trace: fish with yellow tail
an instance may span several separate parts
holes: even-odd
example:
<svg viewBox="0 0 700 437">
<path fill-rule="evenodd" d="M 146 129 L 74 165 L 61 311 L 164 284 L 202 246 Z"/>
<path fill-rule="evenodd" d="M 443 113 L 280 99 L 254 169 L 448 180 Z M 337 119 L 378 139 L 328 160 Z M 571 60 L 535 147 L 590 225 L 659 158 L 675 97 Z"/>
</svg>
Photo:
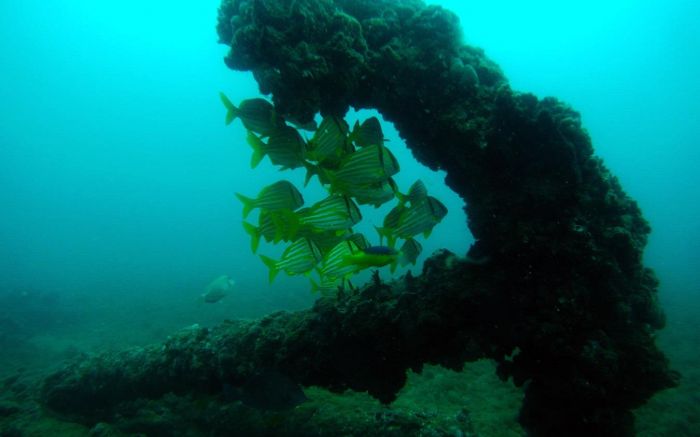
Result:
<svg viewBox="0 0 700 437">
<path fill-rule="evenodd" d="M 415 264 L 418 256 L 422 250 L 421 245 L 413 239 L 408 239 L 399 251 L 389 246 L 370 246 L 352 253 L 344 256 L 343 264 L 354 266 L 358 271 L 370 268 L 378 268 L 390 265 L 393 273 L 398 265 L 404 266 L 408 264 Z"/>
<path fill-rule="evenodd" d="M 286 209 L 295 210 L 303 206 L 304 202 L 302 195 L 294 185 L 287 181 L 282 180 L 265 187 L 261 190 L 256 198 L 252 199 L 237 193 L 235 194 L 243 204 L 243 216 L 245 219 L 253 209 L 259 208 L 263 210 L 273 211 Z"/>
<path fill-rule="evenodd" d="M 240 118 L 244 126 L 247 130 L 252 131 L 264 137 L 270 136 L 274 132 L 281 126 L 284 126 L 284 120 L 276 115 L 273 105 L 264 99 L 256 98 L 243 100 L 238 106 L 234 105 L 223 92 L 220 92 L 220 98 L 227 111 L 225 121 L 226 125 L 231 124 L 236 118 Z"/>
<path fill-rule="evenodd" d="M 309 150 L 308 154 L 310 159 L 325 165 L 336 165 L 342 156 L 353 151 L 351 143 L 347 140 L 348 132 L 348 125 L 343 119 L 332 116 L 327 116 L 322 121 L 318 128 L 309 142 Z"/>
<path fill-rule="evenodd" d="M 380 121 L 375 117 L 370 117 L 362 122 L 356 121 L 352 131 L 349 136 L 350 141 L 360 148 L 384 143 L 384 136 L 381 127 Z"/>
<path fill-rule="evenodd" d="M 254 151 L 251 160 L 251 168 L 256 168 L 265 156 L 268 156 L 272 164 L 281 167 L 279 170 L 294 169 L 305 165 L 306 143 L 297 130 L 289 126 L 281 126 L 272 133 L 266 143 L 261 137 L 249 130 L 247 134 L 247 141 Z"/>
<path fill-rule="evenodd" d="M 398 238 L 407 239 L 412 238 L 417 235 L 422 234 L 426 239 L 431 234 L 432 230 L 447 214 L 447 208 L 438 200 L 431 196 L 427 196 L 423 201 L 417 202 L 411 202 L 411 206 L 406 206 L 401 204 L 392 209 L 385 217 L 383 227 L 376 228 L 379 234 L 381 239 L 387 238 L 389 246 L 393 247 Z"/>
<path fill-rule="evenodd" d="M 400 168 L 395 156 L 384 146 L 380 144 L 365 147 L 351 153 L 345 154 L 339 164 L 332 169 L 322 165 L 314 165 L 307 162 L 305 166 L 307 170 L 305 186 L 314 175 L 318 176 L 320 182 L 324 185 L 330 185 L 329 189 L 331 193 L 352 195 L 349 192 L 359 186 L 378 184 L 386 181 L 398 172 Z"/>
<path fill-rule="evenodd" d="M 354 266 L 357 271 L 373 267 L 383 267 L 397 262 L 399 257 L 399 252 L 395 249 L 385 246 L 371 246 L 347 255 L 344 258 L 344 264 Z"/>
<path fill-rule="evenodd" d="M 260 256 L 263 262 L 269 268 L 269 280 L 272 284 L 279 271 L 285 271 L 288 275 L 304 274 L 308 274 L 322 258 L 320 251 L 313 241 L 306 238 L 300 238 L 293 243 L 284 251 L 280 260 L 275 260 L 263 255 Z"/>
<path fill-rule="evenodd" d="M 362 220 L 362 216 L 358 207 L 353 200 L 347 197 L 338 195 L 331 195 L 315 204 L 306 210 L 301 210 L 294 214 L 297 221 L 302 225 L 310 226 L 319 230 L 342 230 L 350 228 Z"/>
<path fill-rule="evenodd" d="M 412 205 L 416 205 L 421 202 L 427 199 L 428 195 L 427 190 L 424 184 L 421 180 L 416 180 L 410 187 L 408 191 L 405 195 L 400 193 L 396 190 L 396 196 L 399 200 L 401 205 L 404 205 L 408 203 Z"/>
<path fill-rule="evenodd" d="M 376 183 L 365 185 L 348 185 L 343 188 L 346 195 L 354 199 L 358 204 L 363 205 L 367 204 L 372 205 L 376 208 L 393 199 L 398 192 L 396 184 L 392 178 L 387 179 Z"/>
<path fill-rule="evenodd" d="M 383 181 L 396 174 L 400 168 L 398 162 L 392 153 L 384 146 L 380 144 L 368 146 L 346 156 L 337 171 L 330 172 L 329 179 L 331 182 L 331 189 L 342 189 L 342 185 L 356 185 L 371 184 Z"/>
<path fill-rule="evenodd" d="M 251 251 L 256 254 L 261 237 L 268 242 L 277 243 L 281 241 L 290 241 L 296 238 L 299 232 L 299 223 L 292 220 L 287 220 L 288 214 L 294 214 L 290 211 L 286 210 L 273 211 L 267 210 L 262 210 L 258 217 L 258 227 L 252 224 L 244 221 L 243 226 L 244 230 L 251 238 Z"/>
</svg>

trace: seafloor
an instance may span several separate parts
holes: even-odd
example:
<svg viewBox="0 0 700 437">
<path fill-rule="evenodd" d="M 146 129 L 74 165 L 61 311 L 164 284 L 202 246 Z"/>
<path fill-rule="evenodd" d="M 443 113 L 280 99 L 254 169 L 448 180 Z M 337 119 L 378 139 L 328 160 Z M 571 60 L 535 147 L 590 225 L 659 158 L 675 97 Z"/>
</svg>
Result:
<svg viewBox="0 0 700 437">
<path fill-rule="evenodd" d="M 523 391 L 496 378 L 493 363 L 483 360 L 466 364 L 463 371 L 456 372 L 428 365 L 421 374 L 410 373 L 407 384 L 395 402 L 386 406 L 364 393 L 335 394 L 316 387 L 305 388 L 307 402 L 286 413 L 255 411 L 237 401 L 222 404 L 214 399 L 167 396 L 158 401 L 145 401 L 122 413 L 121 419 L 112 423 L 89 424 L 74 422 L 42 408 L 39 394 L 41 382 L 52 371 L 82 355 L 162 342 L 169 334 L 198 320 L 202 325 L 213 324 L 226 312 L 256 316 L 276 309 L 261 301 L 222 300 L 220 307 L 201 307 L 188 298 L 169 298 L 134 303 L 87 296 L 59 297 L 36 292 L 20 296 L 3 295 L 0 319 L 2 326 L 0 364 L 0 436 L 225 435 L 340 435 L 511 436 L 526 435 L 517 420 Z M 696 352 L 700 339 L 697 314 L 700 310 L 700 300 L 674 290 L 662 290 L 661 294 L 668 318 L 667 327 L 658 334 L 658 344 L 671 360 L 672 366 L 684 375 L 680 386 L 660 392 L 646 405 L 635 411 L 638 436 L 696 436 L 700 427 L 700 355 Z M 223 428 L 215 432 L 202 426 L 208 420 L 214 422 L 218 417 Z M 80 309 L 92 309 L 87 317 Z"/>
</svg>

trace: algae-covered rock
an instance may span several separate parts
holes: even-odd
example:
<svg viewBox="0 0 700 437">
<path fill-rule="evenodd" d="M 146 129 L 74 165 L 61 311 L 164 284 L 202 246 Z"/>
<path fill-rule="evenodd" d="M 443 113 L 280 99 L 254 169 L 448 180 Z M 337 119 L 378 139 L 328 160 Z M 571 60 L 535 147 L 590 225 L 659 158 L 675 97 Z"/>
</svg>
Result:
<svg viewBox="0 0 700 437">
<path fill-rule="evenodd" d="M 471 258 L 490 260 L 478 282 L 488 283 L 489 312 L 481 314 L 473 336 L 490 345 L 489 355 L 500 362 L 499 374 L 520 384 L 529 381 L 520 420 L 536 433 L 566 435 L 572 432 L 626 435 L 633 431 L 630 409 L 641 404 L 655 392 L 676 383 L 677 377 L 655 345 L 652 332 L 664 325 L 656 297 L 657 285 L 651 272 L 642 263 L 642 254 L 650 228 L 636 205 L 593 151 L 593 147 L 576 111 L 553 98 L 539 99 L 532 95 L 513 91 L 496 65 L 478 49 L 463 44 L 457 17 L 443 8 L 418 1 L 254 1 L 224 0 L 220 6 L 218 31 L 221 41 L 231 46 L 227 61 L 229 67 L 253 71 L 263 93 L 270 93 L 277 106 L 301 119 L 315 113 L 342 115 L 347 107 L 375 108 L 392 121 L 418 160 L 432 168 L 445 169 L 449 186 L 466 200 L 469 226 L 477 242 L 470 251 Z M 324 67 L 306 76 L 302 75 L 308 59 L 317 59 Z M 334 26 L 339 15 L 355 26 Z M 298 33 L 293 23 L 315 23 Z M 298 47 L 304 47 L 304 59 L 293 54 Z M 358 64 L 346 69 L 349 58 Z M 470 287 L 472 282 L 447 286 Z M 517 346 L 514 358 L 506 358 Z"/>
</svg>

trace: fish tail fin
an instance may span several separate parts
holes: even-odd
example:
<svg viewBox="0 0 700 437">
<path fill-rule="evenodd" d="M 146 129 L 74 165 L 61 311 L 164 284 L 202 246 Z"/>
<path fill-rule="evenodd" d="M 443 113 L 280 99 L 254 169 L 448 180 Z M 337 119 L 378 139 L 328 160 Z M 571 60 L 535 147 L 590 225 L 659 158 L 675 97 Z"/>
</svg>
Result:
<svg viewBox="0 0 700 437">
<path fill-rule="evenodd" d="M 279 272 L 279 270 L 277 267 L 277 262 L 274 260 L 264 255 L 260 255 L 260 257 L 265 265 L 268 267 L 269 271 L 269 282 L 272 283 Z"/>
<path fill-rule="evenodd" d="M 253 148 L 253 154 L 251 158 L 251 168 L 253 169 L 257 167 L 265 155 L 265 151 L 263 150 L 264 142 L 249 129 L 247 132 L 247 141 L 249 145 Z"/>
<path fill-rule="evenodd" d="M 259 246 L 260 238 L 260 234 L 257 227 L 249 223 L 244 221 L 243 225 L 245 232 L 251 236 L 251 248 L 253 253 L 255 254 Z"/>
<path fill-rule="evenodd" d="M 400 205 L 402 206 L 406 204 L 408 200 L 408 196 L 398 191 L 400 190 L 396 189 L 394 190 L 394 194 L 398 200 Z"/>
<path fill-rule="evenodd" d="M 220 92 L 219 95 L 222 102 L 226 108 L 227 112 L 225 120 L 225 124 L 228 125 L 232 123 L 234 119 L 238 116 L 238 109 L 228 98 L 223 92 Z"/>
<path fill-rule="evenodd" d="M 319 176 L 319 181 L 320 179 L 319 172 L 319 168 L 315 165 L 305 160 L 304 159 L 303 164 L 306 169 L 306 173 L 304 182 L 304 186 L 305 188 L 313 177 L 315 175 Z"/>
<path fill-rule="evenodd" d="M 249 198 L 238 193 L 236 193 L 236 197 L 243 203 L 243 218 L 245 219 L 249 214 L 255 207 L 255 204 L 254 199 Z"/>
</svg>

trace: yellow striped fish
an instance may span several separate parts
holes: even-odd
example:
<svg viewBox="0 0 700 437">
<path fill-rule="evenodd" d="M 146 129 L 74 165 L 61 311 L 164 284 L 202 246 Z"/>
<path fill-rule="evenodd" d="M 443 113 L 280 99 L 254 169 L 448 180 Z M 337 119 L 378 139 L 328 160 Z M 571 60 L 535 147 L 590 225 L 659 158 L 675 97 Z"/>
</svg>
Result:
<svg viewBox="0 0 700 437">
<path fill-rule="evenodd" d="M 334 162 L 338 161 L 340 157 L 348 151 L 349 142 L 347 141 L 348 129 L 348 125 L 343 119 L 333 116 L 329 116 L 324 118 L 309 143 L 309 159 L 322 163 L 327 161 Z"/>
<path fill-rule="evenodd" d="M 270 136 L 267 143 L 257 136 L 252 131 L 248 131 L 247 140 L 248 144 L 253 148 L 253 155 L 251 161 L 251 168 L 255 168 L 263 158 L 267 155 L 273 165 L 280 166 L 282 170 L 298 168 L 303 166 L 306 152 L 306 143 L 297 130 L 289 126 L 284 126 L 275 130 Z"/>
<path fill-rule="evenodd" d="M 408 192 L 404 195 L 397 192 L 396 194 L 402 204 L 408 203 L 412 204 L 416 204 L 425 200 L 428 196 L 427 189 L 424 184 L 421 180 L 416 180 L 409 188 Z"/>
<path fill-rule="evenodd" d="M 399 251 L 391 247 L 385 246 L 369 246 L 354 252 L 355 253 L 345 255 L 342 263 L 346 265 L 350 265 L 354 266 L 356 271 L 374 267 L 377 268 L 391 265 L 391 272 L 393 273 L 398 265 L 404 266 L 410 263 L 414 265 L 423 247 L 418 242 L 413 239 L 408 239 Z"/>
<path fill-rule="evenodd" d="M 345 239 L 352 242 L 353 243 L 361 250 L 366 248 L 370 246 L 370 244 L 366 237 L 363 234 L 359 233 L 352 233 L 352 234 L 346 237 Z"/>
<path fill-rule="evenodd" d="M 434 226 L 444 218 L 447 213 L 447 208 L 438 200 L 431 196 L 427 196 L 422 202 L 414 202 L 408 207 L 401 204 L 392 209 L 385 217 L 383 227 L 376 228 L 382 240 L 385 236 L 388 240 L 388 245 L 393 248 L 397 238 L 408 239 L 422 233 L 427 238 L 430 234 Z"/>
<path fill-rule="evenodd" d="M 414 265 L 423 247 L 413 239 L 408 239 L 399 251 L 391 247 L 385 246 L 367 246 L 360 248 L 348 239 L 334 248 L 326 257 L 320 270 L 322 282 L 330 282 L 345 279 L 351 275 L 367 268 L 378 268 L 390 265 L 393 273 L 399 264 L 403 266 L 410 263 Z"/>
<path fill-rule="evenodd" d="M 399 252 L 391 247 L 383 246 L 369 246 L 364 249 L 358 250 L 350 254 L 345 254 L 341 265 L 353 266 L 356 271 L 372 267 L 382 267 L 391 264 L 395 264 L 399 258 Z"/>
<path fill-rule="evenodd" d="M 412 238 L 405 240 L 405 241 L 400 250 L 401 255 L 399 261 L 402 266 L 409 264 L 409 263 L 415 265 L 418 257 L 422 251 L 422 246 L 419 242 Z"/>
<path fill-rule="evenodd" d="M 325 258 L 329 251 L 342 241 L 348 240 L 356 245 L 361 249 L 368 247 L 370 244 L 364 235 L 360 233 L 353 233 L 348 230 L 344 234 L 340 234 L 336 231 L 314 232 L 310 233 L 307 237 L 317 245 L 320 251 Z"/>
<path fill-rule="evenodd" d="M 307 274 L 321 261 L 322 257 L 318 248 L 313 242 L 306 238 L 300 238 L 290 245 L 283 253 L 281 259 L 277 261 L 264 255 L 260 255 L 262 260 L 269 270 L 269 280 L 271 284 L 281 269 L 290 275 L 303 274 Z"/>
<path fill-rule="evenodd" d="M 256 253 L 259 246 L 261 236 L 263 236 L 268 242 L 272 240 L 276 231 L 275 227 L 270 228 L 268 227 L 264 228 L 260 227 L 256 227 L 250 223 L 244 221 L 243 226 L 246 233 L 250 235 L 251 239 L 251 249 L 254 254 Z"/>
<path fill-rule="evenodd" d="M 240 118 L 245 128 L 262 136 L 266 137 L 273 133 L 276 129 L 284 124 L 283 119 L 277 117 L 273 105 L 269 102 L 261 98 L 247 99 L 242 101 L 238 107 L 231 102 L 224 93 L 220 92 L 220 98 L 227 111 L 225 122 L 227 126 L 237 118 Z"/>
<path fill-rule="evenodd" d="M 395 157 L 387 148 L 382 145 L 373 145 L 361 149 L 346 156 L 341 163 L 338 171 L 330 171 L 326 172 L 331 185 L 331 191 L 338 192 L 343 192 L 348 186 L 369 185 L 381 182 L 396 174 L 399 170 L 399 165 Z"/>
<path fill-rule="evenodd" d="M 348 277 L 356 272 L 357 268 L 345 261 L 346 257 L 361 250 L 353 241 L 346 240 L 339 243 L 327 253 L 318 269 L 321 277 L 329 280 L 334 279 L 343 279 Z"/>
<path fill-rule="evenodd" d="M 334 278 L 326 277 L 321 277 L 319 282 L 314 281 L 314 279 L 310 278 L 311 285 L 311 289 L 312 293 L 319 293 L 323 296 L 333 296 L 337 294 L 339 289 L 344 287 L 345 279 Z"/>
<path fill-rule="evenodd" d="M 403 213 L 407 208 L 403 203 L 396 206 L 385 216 L 382 227 L 375 227 L 380 237 L 380 244 L 382 243 L 385 236 L 388 240 L 387 244 L 391 247 L 393 247 L 397 237 L 394 235 L 395 229 L 399 226 Z"/>
<path fill-rule="evenodd" d="M 353 142 L 357 146 L 361 148 L 373 145 L 384 144 L 384 138 L 380 122 L 376 117 L 372 117 L 365 120 L 360 124 L 357 120 L 348 139 Z"/>
<path fill-rule="evenodd" d="M 335 246 L 346 238 L 346 235 L 339 235 L 339 231 L 306 232 L 305 228 L 299 233 L 304 235 L 304 237 L 314 242 L 319 249 L 320 253 L 324 256 Z"/>
<path fill-rule="evenodd" d="M 393 199 L 398 191 L 395 182 L 391 177 L 386 180 L 373 184 L 359 186 L 349 185 L 344 188 L 344 193 L 348 196 L 353 198 L 361 205 L 373 205 L 374 207 L 378 207 Z"/>
<path fill-rule="evenodd" d="M 244 229 L 251 237 L 251 248 L 253 253 L 256 253 L 259 245 L 260 237 L 264 238 L 268 242 L 291 241 L 298 233 L 297 223 L 291 222 L 285 219 L 286 215 L 283 211 L 274 211 L 262 210 L 258 218 L 258 227 L 244 221 L 243 224 Z"/>
<path fill-rule="evenodd" d="M 409 238 L 422 233 L 427 239 L 433 227 L 443 219 L 447 213 L 447 208 L 438 200 L 430 195 L 423 202 L 420 202 L 405 209 L 401 215 L 398 225 L 394 229 L 394 234 L 401 238 Z"/>
<path fill-rule="evenodd" d="M 350 228 L 359 222 L 362 218 L 359 208 L 352 200 L 345 196 L 339 195 L 331 195 L 305 210 L 298 212 L 298 218 L 301 225 L 312 226 L 321 230 L 341 230 Z"/>
<path fill-rule="evenodd" d="M 263 188 L 255 199 L 249 198 L 238 193 L 235 194 L 243 204 L 243 216 L 245 219 L 252 210 L 258 208 L 271 211 L 284 209 L 295 210 L 302 206 L 304 202 L 302 195 L 290 182 L 283 180 L 267 186 Z"/>
</svg>

